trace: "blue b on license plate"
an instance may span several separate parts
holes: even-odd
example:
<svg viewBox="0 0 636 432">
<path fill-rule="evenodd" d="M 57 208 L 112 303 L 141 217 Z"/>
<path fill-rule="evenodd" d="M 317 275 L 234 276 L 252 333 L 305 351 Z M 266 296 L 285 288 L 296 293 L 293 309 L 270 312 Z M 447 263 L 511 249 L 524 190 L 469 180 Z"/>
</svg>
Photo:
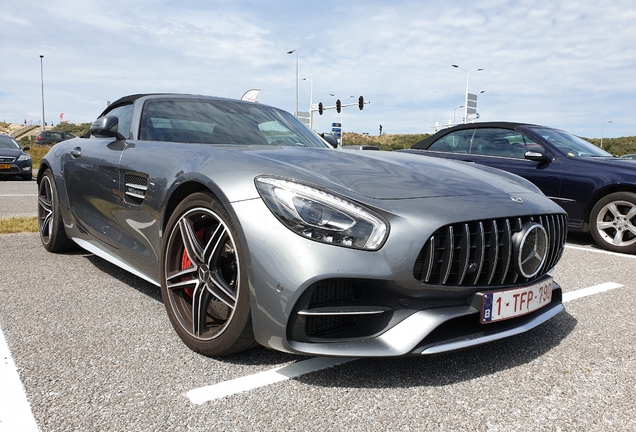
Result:
<svg viewBox="0 0 636 432">
<path fill-rule="evenodd" d="M 527 314 L 539 309 L 551 302 L 552 294 L 552 278 L 549 277 L 535 284 L 520 288 L 509 290 L 484 293 L 482 303 L 481 322 L 485 324 L 513 318 Z"/>
</svg>

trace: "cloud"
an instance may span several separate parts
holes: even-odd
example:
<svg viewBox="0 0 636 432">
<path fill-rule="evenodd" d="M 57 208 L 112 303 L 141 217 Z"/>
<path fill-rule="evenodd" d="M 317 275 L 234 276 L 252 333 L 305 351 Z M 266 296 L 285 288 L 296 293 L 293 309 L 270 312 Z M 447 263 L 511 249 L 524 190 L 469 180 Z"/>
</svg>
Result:
<svg viewBox="0 0 636 432">
<path fill-rule="evenodd" d="M 636 64 L 636 51 L 632 48 L 636 35 L 636 6 L 629 0 L 544 2 L 531 0 L 433 1 L 275 1 L 271 2 L 231 1 L 200 2 L 188 1 L 115 1 L 107 3 L 91 1 L 18 2 L 10 0 L 0 17 L 0 37 L 9 43 L 0 47 L 0 55 L 11 67 L 0 72 L 0 118 L 12 112 L 16 122 L 41 115 L 39 53 L 44 55 L 45 100 L 50 119 L 63 111 L 68 121 L 91 121 L 108 101 L 130 93 L 168 91 L 209 94 L 239 98 L 248 88 L 261 88 L 260 101 L 293 112 L 295 104 L 295 56 L 285 53 L 297 48 L 299 63 L 299 108 L 307 111 L 309 104 L 310 78 L 313 82 L 313 101 L 334 104 L 329 94 L 363 96 L 372 102 L 361 112 L 355 107 L 348 107 L 343 114 L 344 130 L 374 132 L 381 123 L 387 132 L 404 133 L 430 132 L 435 122 L 446 123 L 465 99 L 466 73 L 449 65 L 456 64 L 467 70 L 484 68 L 469 75 L 469 91 L 481 94 L 478 103 L 481 120 L 515 120 L 548 124 L 586 136 L 599 136 L 601 122 L 614 120 L 605 136 L 636 135 L 636 125 L 630 109 L 636 94 L 636 84 L 632 77 Z M 330 110 L 322 117 L 315 115 L 316 129 L 324 131 L 341 116 Z M 31 20 L 26 10 L 39 10 L 38 17 Z"/>
</svg>

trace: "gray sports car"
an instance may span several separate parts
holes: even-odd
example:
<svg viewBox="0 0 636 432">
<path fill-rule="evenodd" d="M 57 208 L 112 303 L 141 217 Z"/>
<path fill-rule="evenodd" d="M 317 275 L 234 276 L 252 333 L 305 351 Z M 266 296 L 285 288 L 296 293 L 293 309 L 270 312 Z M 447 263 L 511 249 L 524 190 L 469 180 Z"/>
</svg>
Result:
<svg viewBox="0 0 636 432">
<path fill-rule="evenodd" d="M 568 219 L 564 211 L 523 178 L 487 167 L 395 152 L 355 152 L 333 148 L 288 113 L 262 104 L 202 96 L 169 94 L 147 94 L 124 97 L 110 105 L 93 124 L 89 136 L 56 144 L 42 161 L 38 174 L 40 234 L 43 246 L 52 253 L 78 246 L 158 286 L 171 323 L 187 346 L 205 355 L 216 356 L 242 351 L 257 344 L 292 353 L 346 356 L 391 356 L 439 353 L 468 347 L 528 331 L 563 310 L 561 289 L 548 273 L 562 256 Z"/>
</svg>

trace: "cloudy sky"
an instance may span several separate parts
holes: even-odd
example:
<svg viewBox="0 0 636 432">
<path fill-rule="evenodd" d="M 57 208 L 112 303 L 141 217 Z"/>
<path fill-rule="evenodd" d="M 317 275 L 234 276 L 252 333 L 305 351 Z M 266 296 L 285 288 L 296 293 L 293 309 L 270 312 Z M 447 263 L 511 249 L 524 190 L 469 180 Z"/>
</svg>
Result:
<svg viewBox="0 0 636 432">
<path fill-rule="evenodd" d="M 467 73 L 450 65 L 455 64 L 467 71 L 482 68 L 469 74 L 469 92 L 479 94 L 478 107 L 481 122 L 503 120 L 537 123 L 564 129 L 585 137 L 636 136 L 636 10 L 635 0 L 469 0 L 378 1 L 374 0 L 272 0 L 268 1 L 216 0 L 203 1 L 95 0 L 4 0 L 0 17 L 0 121 L 19 123 L 42 120 L 40 55 L 44 55 L 43 66 L 46 121 L 58 124 L 61 112 L 67 122 L 91 122 L 106 106 L 107 102 L 128 94 L 150 92 L 179 92 L 239 98 L 249 89 L 261 89 L 258 101 L 294 112 L 296 97 L 296 54 L 287 55 L 288 50 L 298 50 L 299 88 L 299 111 L 308 111 L 312 92 L 314 103 L 335 104 L 332 96 L 364 96 L 370 103 L 360 112 L 356 106 L 343 109 L 343 130 L 376 134 L 381 124 L 385 133 L 430 133 L 436 123 L 444 124 L 453 119 L 462 120 L 465 94 Z M 341 118 L 333 109 L 320 116 L 314 115 L 314 129 L 323 133 Z"/>
</svg>

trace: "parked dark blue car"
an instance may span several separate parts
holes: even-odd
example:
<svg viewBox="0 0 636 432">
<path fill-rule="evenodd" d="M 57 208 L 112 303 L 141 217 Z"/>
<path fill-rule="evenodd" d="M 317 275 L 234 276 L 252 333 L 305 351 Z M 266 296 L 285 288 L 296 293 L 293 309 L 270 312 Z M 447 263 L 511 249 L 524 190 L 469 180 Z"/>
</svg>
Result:
<svg viewBox="0 0 636 432">
<path fill-rule="evenodd" d="M 31 149 L 27 146 L 22 148 L 14 138 L 8 135 L 0 134 L 0 177 L 20 176 L 24 180 L 32 180 L 32 160 L 30 155 L 24 152 Z"/>
<path fill-rule="evenodd" d="M 630 253 L 636 252 L 636 160 L 618 158 L 588 142 L 568 132 L 538 125 L 504 122 L 485 122 L 470 124 L 464 124 L 444 129 L 416 144 L 406 152 L 477 163 L 515 173 L 533 182 L 550 198 L 559 204 L 567 211 L 569 218 L 569 229 L 577 231 L 590 231 L 594 239 L 600 247 L 612 251 Z"/>
</svg>

